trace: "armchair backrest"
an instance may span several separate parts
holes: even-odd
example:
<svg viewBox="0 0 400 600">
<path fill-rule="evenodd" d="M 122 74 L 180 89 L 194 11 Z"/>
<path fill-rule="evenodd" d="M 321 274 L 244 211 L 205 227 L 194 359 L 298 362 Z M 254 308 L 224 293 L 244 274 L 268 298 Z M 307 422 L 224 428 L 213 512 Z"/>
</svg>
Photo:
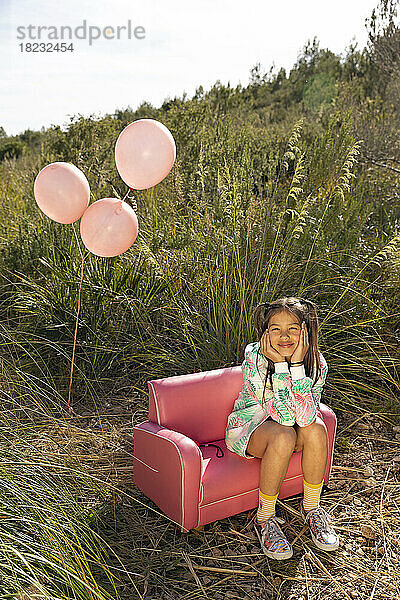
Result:
<svg viewBox="0 0 400 600">
<path fill-rule="evenodd" d="M 241 365 L 202 372 L 169 377 L 162 379 L 148 381 L 149 395 L 149 420 L 186 435 L 198 443 L 205 443 L 225 438 L 225 433 L 228 415 L 232 412 L 234 402 L 242 389 L 243 379 Z"/>
</svg>

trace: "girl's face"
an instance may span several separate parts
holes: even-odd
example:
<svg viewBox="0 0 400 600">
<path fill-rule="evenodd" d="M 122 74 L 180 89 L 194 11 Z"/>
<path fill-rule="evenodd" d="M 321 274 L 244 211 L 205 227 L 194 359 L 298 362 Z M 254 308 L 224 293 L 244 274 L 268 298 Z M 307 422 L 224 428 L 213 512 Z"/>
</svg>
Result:
<svg viewBox="0 0 400 600">
<path fill-rule="evenodd" d="M 301 323 L 297 316 L 285 310 L 272 316 L 268 322 L 268 327 L 271 345 L 276 350 L 284 357 L 290 357 L 294 352 L 299 342 L 301 331 Z"/>
</svg>

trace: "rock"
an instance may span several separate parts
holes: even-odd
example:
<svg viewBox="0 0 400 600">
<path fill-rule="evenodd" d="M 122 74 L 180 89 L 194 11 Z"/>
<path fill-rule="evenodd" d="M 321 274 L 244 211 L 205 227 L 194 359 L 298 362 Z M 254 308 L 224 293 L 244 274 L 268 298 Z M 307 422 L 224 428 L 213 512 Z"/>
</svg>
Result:
<svg viewBox="0 0 400 600">
<path fill-rule="evenodd" d="M 393 432 L 398 433 L 400 433 L 400 425 L 397 425 L 393 427 Z"/>
<path fill-rule="evenodd" d="M 362 504 L 361 500 L 357 497 L 356 496 L 353 500 L 354 505 L 359 506 L 363 505 Z"/>
<path fill-rule="evenodd" d="M 378 485 L 378 483 L 374 477 L 371 477 L 367 479 L 366 484 L 371 487 L 374 486 Z"/>
<path fill-rule="evenodd" d="M 374 475 L 374 471 L 372 467 L 368 466 L 366 467 L 365 467 L 363 472 L 365 476 L 372 476 Z"/>
<path fill-rule="evenodd" d="M 212 555 L 218 557 L 222 556 L 223 554 L 223 552 L 218 548 L 213 548 L 211 552 Z"/>
<path fill-rule="evenodd" d="M 375 529 L 371 526 L 366 524 L 362 524 L 364 525 L 361 525 L 361 532 L 364 538 L 375 540 L 376 538 L 376 533 Z"/>
<path fill-rule="evenodd" d="M 358 425 L 358 428 L 364 430 L 368 430 L 370 429 L 370 425 L 369 424 L 360 422 Z"/>
<path fill-rule="evenodd" d="M 276 587 L 280 585 L 282 580 L 281 579 L 281 578 L 277 576 L 277 578 L 276 576 L 273 580 L 274 587 L 275 585 Z"/>
<path fill-rule="evenodd" d="M 392 460 L 395 462 L 400 462 L 400 455 L 396 455 Z"/>
</svg>

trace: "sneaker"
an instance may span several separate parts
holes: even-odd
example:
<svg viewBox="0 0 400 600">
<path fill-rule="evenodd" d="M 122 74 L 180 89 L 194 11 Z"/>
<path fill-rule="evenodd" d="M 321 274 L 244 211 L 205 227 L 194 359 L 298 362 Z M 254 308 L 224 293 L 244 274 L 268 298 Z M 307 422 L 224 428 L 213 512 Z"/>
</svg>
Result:
<svg viewBox="0 0 400 600">
<path fill-rule="evenodd" d="M 308 523 L 312 539 L 317 548 L 327 551 L 335 551 L 339 546 L 339 537 L 331 525 L 332 521 L 330 515 L 320 506 L 309 511 L 305 511 L 302 500 L 300 506 L 300 510 L 303 520 Z"/>
<path fill-rule="evenodd" d="M 278 525 L 285 522 L 284 520 L 274 515 L 262 523 L 254 522 L 254 527 L 263 551 L 267 557 L 278 560 L 283 560 L 289 558 L 293 555 L 293 551 L 292 547 Z"/>
</svg>

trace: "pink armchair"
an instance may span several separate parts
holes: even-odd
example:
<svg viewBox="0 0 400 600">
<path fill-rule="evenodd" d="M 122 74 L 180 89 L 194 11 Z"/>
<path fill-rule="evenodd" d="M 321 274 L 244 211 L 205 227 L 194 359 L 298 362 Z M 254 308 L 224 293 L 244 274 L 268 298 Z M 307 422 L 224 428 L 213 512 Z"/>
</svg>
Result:
<svg viewBox="0 0 400 600">
<path fill-rule="evenodd" d="M 133 426 L 134 436 L 134 484 L 186 533 L 191 529 L 258 507 L 258 497 L 260 458 L 246 459 L 228 450 L 225 443 L 225 433 L 227 418 L 242 387 L 243 379 L 241 365 L 232 367 L 148 381 L 149 393 L 149 407 L 148 420 Z M 286 477 L 280 489 L 279 499 L 302 493 L 301 453 L 293 453 Z M 327 427 L 329 439 L 328 458 L 324 481 L 328 483 L 333 457 L 333 449 L 336 430 L 336 417 L 333 411 L 322 403 L 319 412 Z M 219 445 L 220 450 L 209 444 Z"/>
</svg>

